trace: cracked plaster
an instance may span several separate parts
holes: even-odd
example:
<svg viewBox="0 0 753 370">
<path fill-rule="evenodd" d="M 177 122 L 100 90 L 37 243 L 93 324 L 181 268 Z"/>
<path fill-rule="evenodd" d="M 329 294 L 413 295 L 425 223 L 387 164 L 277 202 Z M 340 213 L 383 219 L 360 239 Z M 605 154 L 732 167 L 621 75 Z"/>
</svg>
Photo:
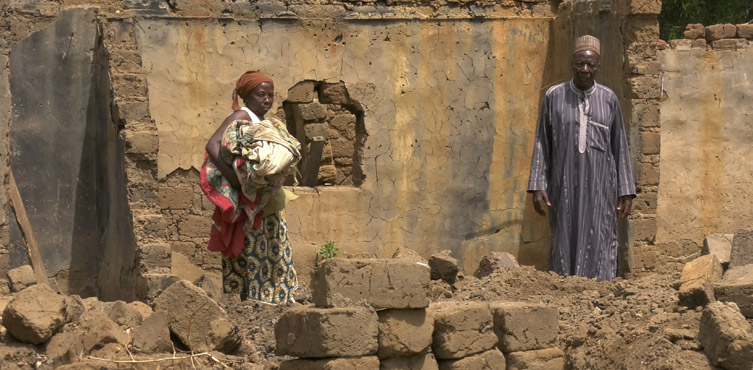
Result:
<svg viewBox="0 0 753 370">
<path fill-rule="evenodd" d="M 301 198 L 289 204 L 286 212 L 291 240 L 300 258 L 313 260 L 316 250 L 329 239 L 337 242 L 340 249 L 350 253 L 371 252 L 385 258 L 401 247 L 410 247 L 425 256 L 449 248 L 467 273 L 474 272 L 480 259 L 490 251 L 510 252 L 524 263 L 546 268 L 548 251 L 546 219 L 534 215 L 525 192 L 540 95 L 563 68 L 547 73 L 551 51 L 562 52 L 562 46 L 550 45 L 551 18 L 476 21 L 426 22 L 421 21 L 330 23 L 326 21 L 239 21 L 146 19 L 138 21 L 137 35 L 149 86 L 150 110 L 160 134 L 159 178 L 178 168 L 200 168 L 207 139 L 230 110 L 230 94 L 236 78 L 247 69 L 261 69 L 275 79 L 276 97 L 274 111 L 283 103 L 287 89 L 304 80 L 344 81 L 352 99 L 363 105 L 368 136 L 364 146 L 363 167 L 366 179 L 361 188 L 292 188 Z"/>
</svg>

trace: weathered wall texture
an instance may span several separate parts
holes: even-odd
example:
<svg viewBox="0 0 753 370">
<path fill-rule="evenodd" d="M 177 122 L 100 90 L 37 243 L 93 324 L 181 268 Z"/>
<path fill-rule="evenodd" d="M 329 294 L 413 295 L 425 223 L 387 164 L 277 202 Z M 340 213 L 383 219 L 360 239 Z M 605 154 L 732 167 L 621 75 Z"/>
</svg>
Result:
<svg viewBox="0 0 753 370">
<path fill-rule="evenodd" d="M 708 48 L 705 40 L 673 40 L 673 48 L 661 51 L 659 56 L 665 71 L 663 81 L 665 101 L 661 105 L 661 182 L 659 187 L 657 244 L 659 254 L 667 259 L 687 257 L 699 252 L 705 235 L 716 233 L 733 233 L 738 229 L 749 229 L 753 223 L 753 209 L 748 206 L 753 200 L 753 173 L 750 166 L 750 159 L 753 154 L 753 127 L 751 123 L 753 116 L 753 51 L 748 40 L 736 39 L 728 43 L 710 42 L 715 48 Z"/>
<path fill-rule="evenodd" d="M 149 88 L 149 108 L 160 135 L 158 166 L 160 195 L 173 249 L 202 254 L 209 223 L 209 210 L 196 195 L 197 169 L 201 166 L 205 142 L 229 111 L 234 80 L 247 69 L 261 69 L 275 79 L 277 107 L 281 106 L 289 88 L 304 80 L 344 82 L 352 99 L 362 104 L 367 135 L 363 154 L 364 183 L 359 187 L 293 188 L 301 198 L 291 203 L 286 210 L 290 235 L 302 270 L 311 265 L 315 250 L 330 239 L 346 252 L 373 252 L 386 257 L 403 245 L 427 255 L 446 248 L 462 260 L 465 271 L 474 271 L 480 258 L 492 250 L 512 252 L 524 263 L 545 267 L 549 256 L 546 221 L 534 214 L 525 191 L 540 96 L 548 85 L 570 78 L 570 47 L 574 36 L 589 32 L 602 38 L 604 59 L 601 81 L 623 96 L 623 61 L 625 57 L 621 11 L 631 12 L 609 2 L 578 1 L 561 3 L 537 3 L 529 13 L 491 12 L 483 19 L 472 19 L 470 14 L 458 11 L 451 19 L 427 20 L 417 16 L 380 15 L 377 19 L 354 13 L 339 20 L 319 18 L 242 20 L 234 19 L 169 19 L 157 17 L 137 21 L 138 43 Z"/>
<path fill-rule="evenodd" d="M 108 162 L 102 191 L 127 197 L 128 207 L 106 210 L 121 199 L 102 195 L 102 212 L 110 212 L 98 225 L 111 231 L 91 256 L 99 265 L 99 295 L 106 299 L 149 296 L 178 277 L 196 281 L 219 280 L 220 255 L 206 251 L 212 208 L 198 188 L 198 173 L 206 140 L 229 112 L 234 81 L 247 69 L 260 69 L 275 78 L 276 104 L 272 113 L 283 119 L 288 90 L 303 81 L 345 86 L 355 115 L 363 142 L 357 186 L 293 187 L 300 199 L 290 203 L 286 212 L 299 270 L 305 280 L 313 265 L 315 251 L 329 239 L 347 253 L 371 252 L 388 258 L 398 247 L 411 247 L 425 256 L 449 248 L 470 274 L 488 251 L 511 251 L 525 264 L 547 267 L 549 248 L 547 220 L 534 214 L 525 190 L 540 98 L 548 86 L 569 79 L 572 39 L 587 32 L 601 38 L 603 59 L 599 81 L 611 87 L 622 100 L 635 159 L 658 167 L 658 154 L 641 150 L 646 127 L 658 126 L 658 115 L 651 113 L 658 103 L 658 72 L 655 54 L 659 0 L 504 1 L 499 3 L 416 2 L 407 5 L 333 2 L 314 6 L 273 1 L 257 2 L 124 0 L 62 1 L 35 0 L 28 3 L 13 2 L 2 9 L 10 18 L 11 41 L 18 44 L 51 23 L 68 7 L 93 7 L 97 12 L 98 52 L 107 57 L 97 68 L 106 68 L 110 78 L 92 84 L 109 91 L 100 95 L 109 103 L 100 140 L 110 142 L 102 162 Z M 653 245 L 656 202 L 647 197 L 622 234 L 623 245 Z M 5 135 L 12 112 L 0 111 L 0 170 L 9 148 Z M 0 68 L 0 102 L 7 101 L 11 67 Z M 0 270 L 9 267 L 7 248 L 0 248 Z M 636 257 L 623 250 L 623 267 L 630 267 Z M 0 62 L 8 60 L 8 44 L 0 44 Z M 7 240 L 7 223 L 0 219 L 0 238 Z M 655 195 L 658 181 L 639 188 Z M 344 162 L 350 151 L 326 160 Z M 341 129 L 329 138 L 350 135 Z M 313 119 L 333 122 L 327 115 Z M 343 107 L 326 106 L 332 113 Z M 108 289 L 122 283 L 124 290 Z M 7 204 L 0 190 L 0 204 Z"/>
</svg>

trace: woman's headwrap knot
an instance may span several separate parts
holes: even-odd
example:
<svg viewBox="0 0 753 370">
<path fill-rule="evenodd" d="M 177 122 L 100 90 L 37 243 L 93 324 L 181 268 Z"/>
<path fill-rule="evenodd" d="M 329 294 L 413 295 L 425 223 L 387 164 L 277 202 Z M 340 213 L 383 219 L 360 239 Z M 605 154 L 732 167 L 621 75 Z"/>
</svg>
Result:
<svg viewBox="0 0 753 370">
<path fill-rule="evenodd" d="M 244 100 L 251 91 L 262 83 L 266 82 L 273 86 L 273 82 L 271 78 L 257 70 L 258 71 L 246 71 L 238 80 L 232 96 L 233 101 L 232 108 L 235 111 L 241 108 L 237 98 L 239 97 Z"/>
</svg>

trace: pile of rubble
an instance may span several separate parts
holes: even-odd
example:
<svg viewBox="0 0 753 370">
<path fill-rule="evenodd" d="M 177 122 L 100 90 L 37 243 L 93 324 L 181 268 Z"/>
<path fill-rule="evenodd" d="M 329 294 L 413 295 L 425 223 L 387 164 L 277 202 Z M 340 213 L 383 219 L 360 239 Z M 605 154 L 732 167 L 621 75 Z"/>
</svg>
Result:
<svg viewBox="0 0 753 370">
<path fill-rule="evenodd" d="M 3 310 L 0 361 L 4 363 L 3 368 L 29 368 L 29 357 L 35 358 L 31 363 L 38 369 L 96 369 L 121 367 L 142 369 L 165 368 L 224 368 L 229 364 L 242 368 L 259 368 L 245 362 L 242 358 L 228 355 L 237 351 L 242 341 L 238 328 L 223 309 L 201 289 L 183 279 L 171 285 L 155 298 L 152 306 L 137 301 L 128 303 L 122 301 L 102 302 L 95 297 L 82 299 L 78 296 L 62 296 L 45 284 L 35 284 L 21 290 L 12 297 Z M 21 282 L 28 279 L 28 270 L 11 271 L 10 281 L 16 283 L 16 291 Z M 16 358 L 16 364 L 9 361 Z"/>
<path fill-rule="evenodd" d="M 283 314 L 275 326 L 276 354 L 299 357 L 281 362 L 280 369 L 403 369 L 407 370 L 442 369 L 564 369 L 565 364 L 562 350 L 554 346 L 558 332 L 558 307 L 540 303 L 500 301 L 478 302 L 451 300 L 431 303 L 427 295 L 432 277 L 454 281 L 457 275 L 457 262 L 446 253 L 436 255 L 426 264 L 420 258 L 400 250 L 395 259 L 328 259 L 320 265 L 312 285 L 312 305 L 294 307 Z M 480 274 L 487 273 L 493 264 L 501 264 L 505 256 L 493 255 L 486 259 Z"/>
<path fill-rule="evenodd" d="M 753 327 L 745 320 L 753 317 L 753 231 L 741 230 L 733 235 L 727 234 L 716 234 L 707 236 L 702 252 L 702 256 L 686 264 L 682 272 L 679 289 L 679 304 L 692 308 L 705 307 L 700 321 L 698 338 L 706 355 L 712 363 L 725 369 L 753 369 Z"/>
</svg>

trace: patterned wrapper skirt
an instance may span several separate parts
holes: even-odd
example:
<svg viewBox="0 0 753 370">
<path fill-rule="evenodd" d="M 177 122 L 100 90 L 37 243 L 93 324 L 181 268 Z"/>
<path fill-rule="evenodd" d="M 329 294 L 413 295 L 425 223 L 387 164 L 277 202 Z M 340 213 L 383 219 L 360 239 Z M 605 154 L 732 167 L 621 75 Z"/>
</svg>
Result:
<svg viewBox="0 0 753 370">
<path fill-rule="evenodd" d="M 291 247 L 287 233 L 287 227 L 282 212 L 263 216 L 261 228 L 252 229 L 253 222 L 245 222 L 244 231 L 246 236 L 245 245 L 241 253 L 236 259 L 223 255 L 222 263 L 223 277 L 223 292 L 234 294 L 247 294 L 248 299 L 271 304 L 283 304 L 293 300 L 293 294 L 298 286 L 296 272 L 294 268 Z"/>
</svg>

